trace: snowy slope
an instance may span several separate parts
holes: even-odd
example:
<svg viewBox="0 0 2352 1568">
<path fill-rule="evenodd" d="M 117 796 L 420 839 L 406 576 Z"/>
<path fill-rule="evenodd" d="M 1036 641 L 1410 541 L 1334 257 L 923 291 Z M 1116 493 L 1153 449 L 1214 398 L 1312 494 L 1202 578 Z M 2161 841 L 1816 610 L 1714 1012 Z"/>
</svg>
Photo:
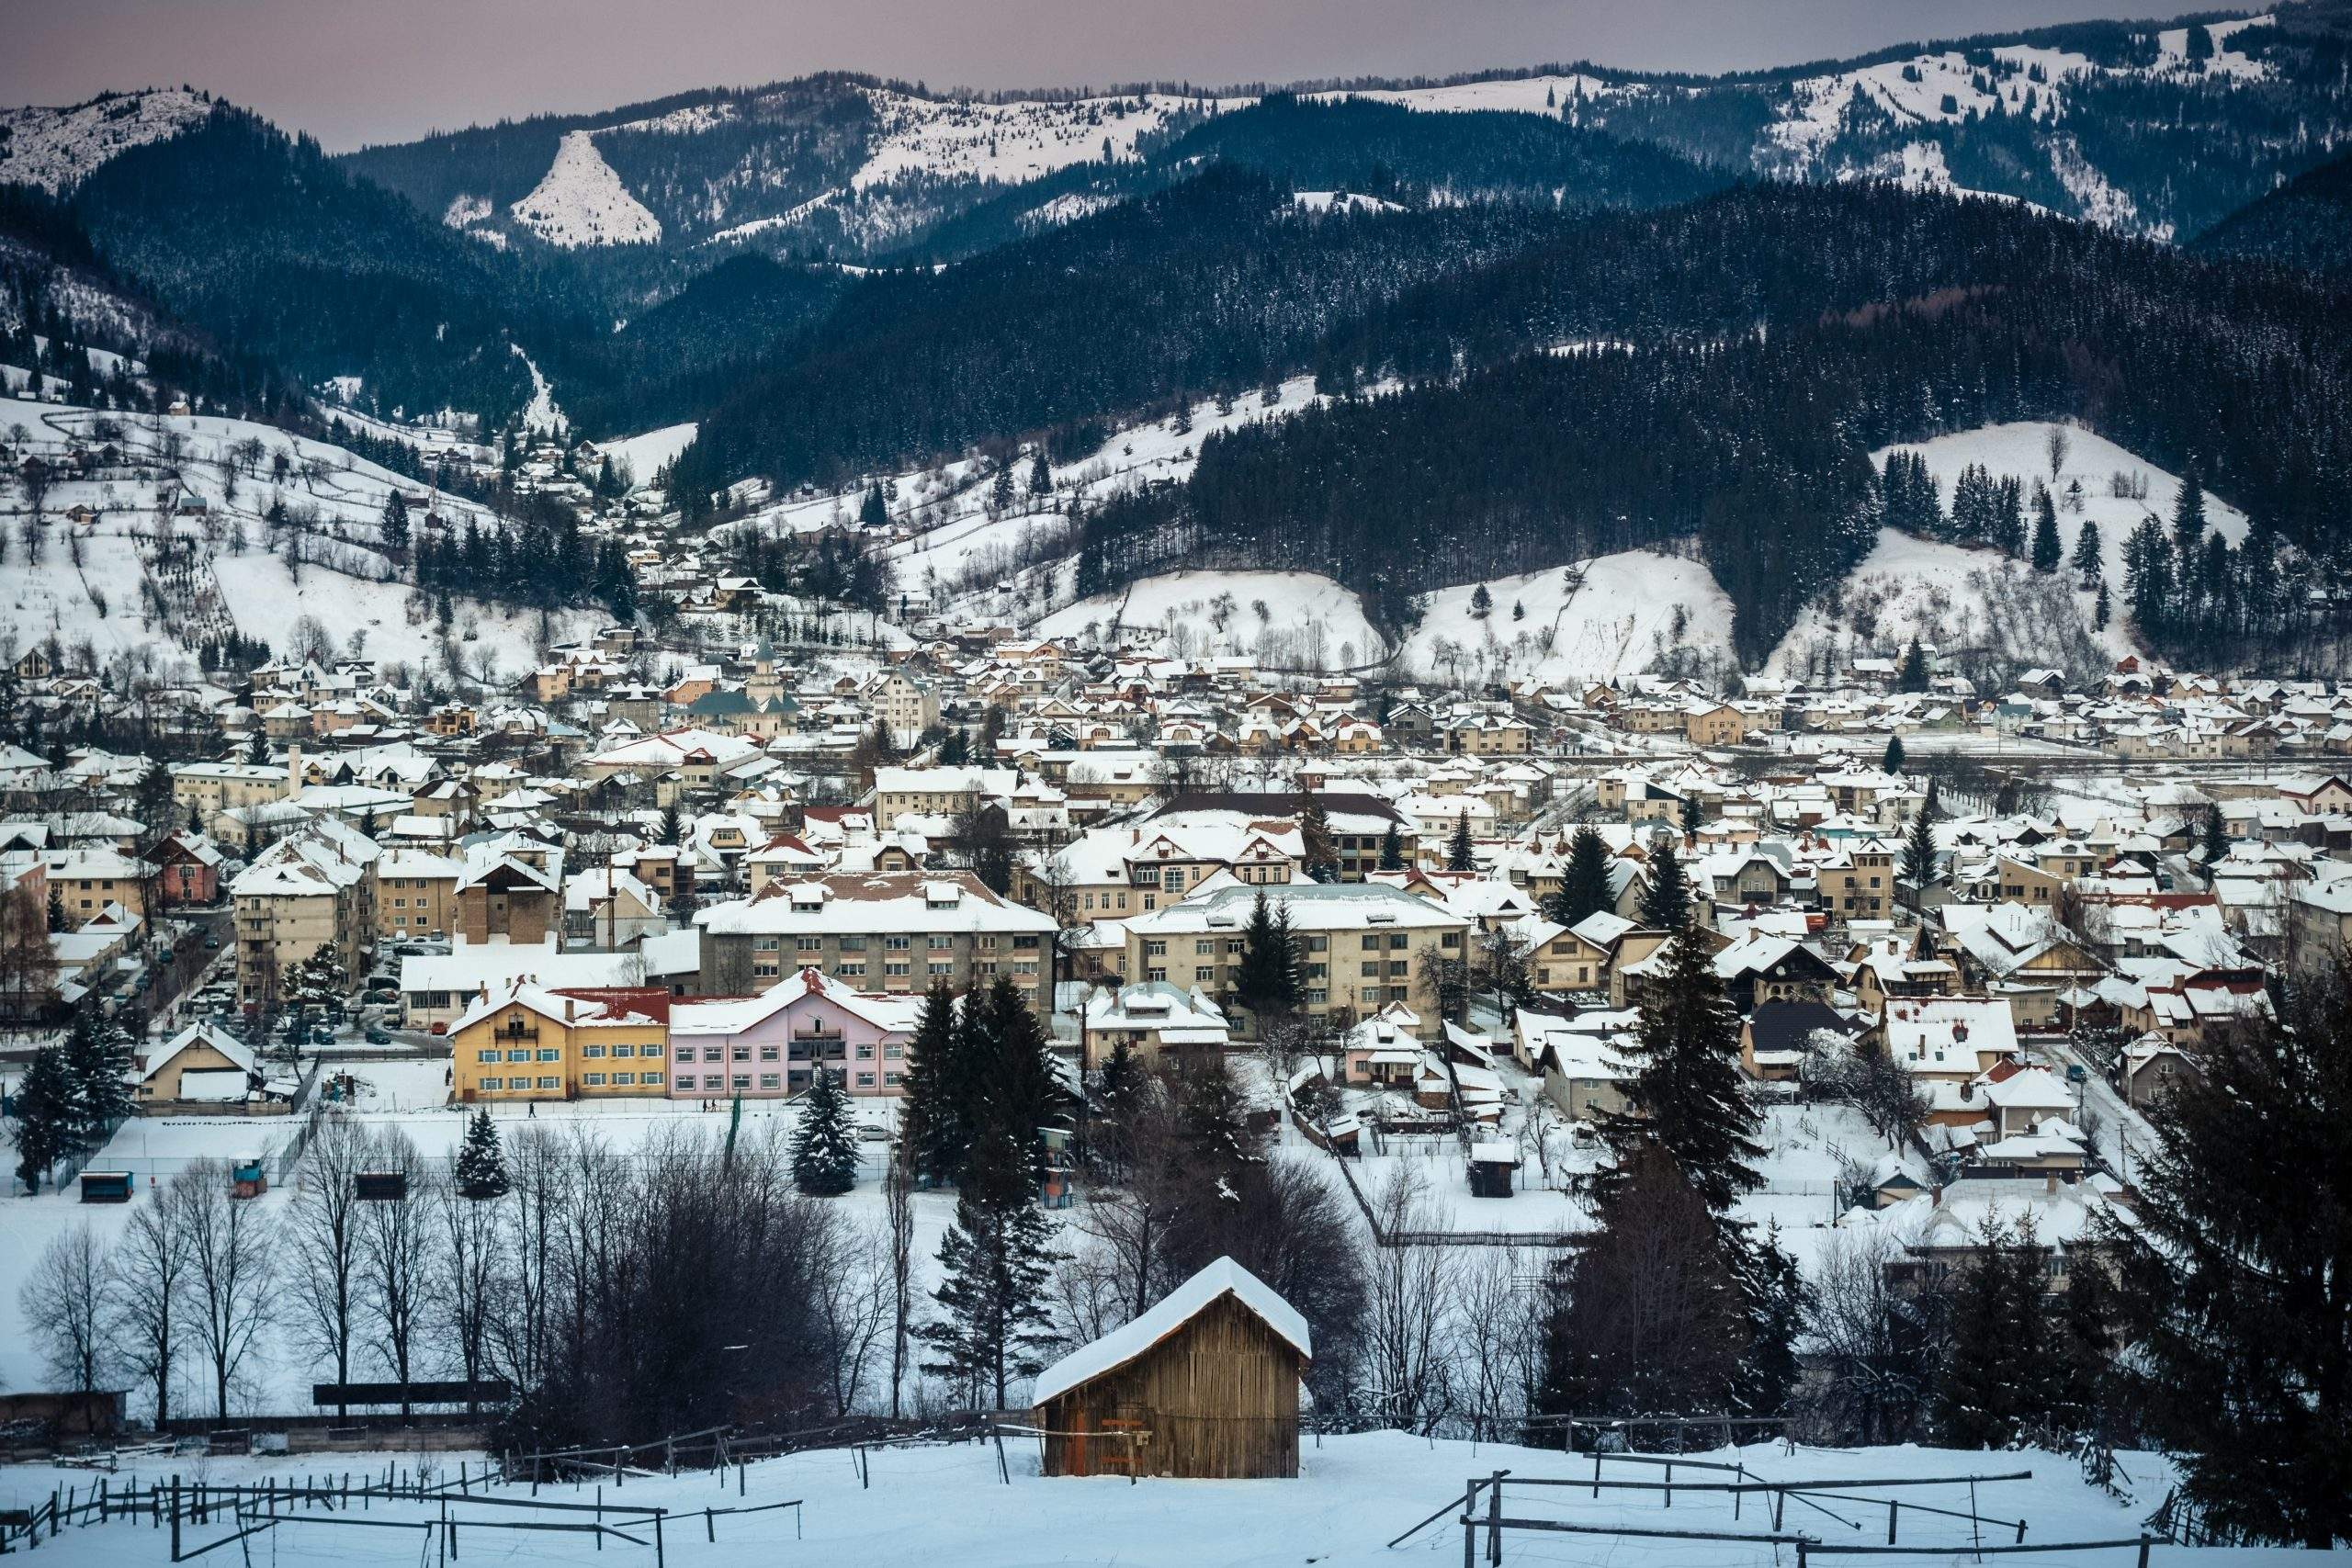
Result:
<svg viewBox="0 0 2352 1568">
<path fill-rule="evenodd" d="M 123 152 L 175 135 L 202 120 L 212 107 L 207 96 L 181 87 L 107 96 L 67 107 L 0 108 L 0 183 L 28 183 L 56 194 L 69 189 L 106 162 Z"/>
<path fill-rule="evenodd" d="M 1556 114 L 1581 99 L 1603 97 L 1621 89 L 1616 85 L 1593 76 L 1579 74 L 1548 74 L 1471 82 L 1434 87 L 1336 91 L 1310 95 L 1327 101 L 1352 97 L 1396 105 L 1425 112 L 1502 111 Z"/>
<path fill-rule="evenodd" d="M 1821 596 L 1802 614 L 1769 662 L 1775 672 L 1803 671 L 1810 656 L 1832 648 L 1844 656 L 1897 651 L 1915 636 L 1945 649 L 1997 646 L 2017 660 L 2064 668 L 2090 655 L 2120 656 L 2136 649 L 2119 603 L 2105 631 L 2094 637 L 2095 594 L 2078 591 L 2071 570 L 2046 580 L 2000 553 L 1916 538 L 1885 529 L 1877 546 L 1834 592 Z M 2086 430 L 2068 426 L 2069 451 L 2052 491 L 2060 499 L 2059 532 L 2068 560 L 2086 521 L 2099 528 L 2103 575 L 2115 602 L 2123 595 L 2123 541 L 2149 515 L 2166 525 L 2179 488 L 2178 478 Z M 2045 423 L 2014 423 L 1947 435 L 1906 448 L 1923 457 L 1948 505 L 1954 482 L 1967 464 L 1983 464 L 1996 479 L 2014 474 L 2030 492 L 2035 480 L 2051 483 Z M 2234 545 L 2245 536 L 2245 513 L 2209 494 L 2205 504 L 2210 526 Z M 1882 468 L 1891 447 L 1872 455 Z"/>
<path fill-rule="evenodd" d="M 1330 579 L 1309 573 L 1194 570 L 1143 579 L 1118 592 L 1079 602 L 1044 617 L 1033 629 L 1041 635 L 1091 635 L 1106 645 L 1140 633 L 1159 636 L 1180 656 L 1243 652 L 1283 667 L 1338 669 L 1371 664 L 1385 656 L 1385 643 L 1369 624 L 1358 595 Z"/>
<path fill-rule="evenodd" d="M 1132 159 L 1138 137 L 1160 131 L 1178 112 L 1199 107 L 1202 101 L 1153 93 L 1136 96 L 992 103 L 922 97 L 881 88 L 865 89 L 882 128 L 865 162 L 852 177 L 851 189 L 863 190 L 910 172 L 1013 183 L 1034 179 L 1078 163 L 1095 159 Z M 1211 102 L 1216 112 L 1245 106 L 1250 99 Z"/>
<path fill-rule="evenodd" d="M 8 564 L 0 576 L 0 626 L 24 646 L 53 637 L 68 649 L 87 641 L 101 658 L 145 644 L 172 655 L 180 641 L 236 628 L 284 650 L 298 622 L 314 618 L 343 650 L 358 636 L 366 654 L 385 662 L 441 663 L 439 630 L 413 590 L 386 581 L 391 570 L 374 547 L 382 508 L 393 488 L 413 497 L 424 487 L 331 446 L 238 419 L 177 416 L 125 422 L 120 444 L 145 475 L 56 483 L 47 498 L 42 559 L 34 563 L 16 537 L 19 518 L 12 511 L 0 519 L 12 536 Z M 205 502 L 212 521 L 178 517 L 173 532 L 210 555 L 168 622 L 155 619 L 141 589 L 149 574 L 136 534 L 152 534 L 159 492 Z M 537 620 L 458 597 L 452 602 L 459 657 L 475 669 L 488 658 L 507 676 L 524 671 L 534 659 Z M 22 423 L 29 434 L 28 451 L 61 453 L 74 437 L 88 445 L 98 415 L 86 410 L 0 399 L 0 431 Z M 267 548 L 264 514 L 276 500 L 309 521 L 300 570 Z M 442 495 L 436 508 L 454 520 L 490 515 L 469 502 Z M 248 473 L 233 454 L 248 439 L 263 443 L 257 473 Z M 95 525 L 68 525 L 62 513 L 79 503 L 99 511 Z M 587 616 L 567 614 L 555 618 L 559 637 L 586 628 Z M 283 485 L 267 478 L 281 451 L 291 468 Z M 170 442 L 180 449 L 175 461 L 161 449 Z"/>
<path fill-rule="evenodd" d="M 563 136 L 551 166 L 537 186 L 509 209 L 515 220 L 548 243 L 564 248 L 658 243 L 663 231 L 659 220 L 637 200 L 595 147 L 592 131 L 573 130 Z"/>
<path fill-rule="evenodd" d="M 652 483 L 660 470 L 670 463 L 693 442 L 699 426 L 692 422 L 668 426 L 627 438 L 600 444 L 600 450 L 626 467 L 635 486 L 640 489 Z"/>
<path fill-rule="evenodd" d="M 1406 645 L 1402 658 L 1410 673 L 1467 679 L 1605 680 L 1650 669 L 1669 648 L 1728 658 L 1733 607 L 1703 563 L 1677 557 L 1627 551 L 1570 567 L 1485 582 L 1493 604 L 1483 619 L 1473 609 L 1476 582 L 1442 589 L 1430 595 L 1423 620 Z"/>
</svg>

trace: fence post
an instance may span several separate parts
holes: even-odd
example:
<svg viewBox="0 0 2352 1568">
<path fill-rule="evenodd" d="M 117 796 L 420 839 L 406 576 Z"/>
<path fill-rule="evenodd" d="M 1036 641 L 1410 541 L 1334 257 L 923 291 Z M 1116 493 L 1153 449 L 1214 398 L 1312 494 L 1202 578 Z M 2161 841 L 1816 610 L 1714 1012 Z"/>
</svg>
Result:
<svg viewBox="0 0 2352 1568">
<path fill-rule="evenodd" d="M 1475 1479 L 1466 1481 L 1462 1517 L 1463 1531 L 1463 1568 L 1476 1568 L 1476 1506 L 1478 1483 Z"/>
<path fill-rule="evenodd" d="M 174 1562 L 179 1562 L 181 1557 L 180 1488 L 180 1477 L 175 1473 L 171 1479 L 171 1558 Z"/>
<path fill-rule="evenodd" d="M 1735 1512 L 1735 1520 L 1739 1519 L 1744 1501 L 1744 1492 L 1735 1491 L 1733 1495 Z M 1736 1472 L 1739 1484 L 1744 1487 L 1747 1481 L 1743 1461 L 1736 1464 Z"/>
<path fill-rule="evenodd" d="M 1889 1505 L 1887 1537 L 1887 1544 L 1891 1546 L 1897 1543 L 1899 1501 L 1890 1498 Z"/>
<path fill-rule="evenodd" d="M 1670 1458 L 1664 1466 L 1664 1508 L 1670 1510 L 1672 1495 L 1671 1479 L 1673 1474 Z"/>
<path fill-rule="evenodd" d="M 715 1523 L 713 1510 L 706 1506 L 706 1522 L 707 1542 L 715 1543 Z"/>
<path fill-rule="evenodd" d="M 2143 1531 L 2139 1538 L 2138 1555 L 2138 1568 L 2148 1568 L 2150 1555 L 2151 1537 Z"/>
<path fill-rule="evenodd" d="M 656 1568 L 663 1568 L 665 1558 L 662 1529 L 663 1524 L 663 1514 L 657 1512 L 653 1517 L 654 1531 L 657 1561 Z"/>
<path fill-rule="evenodd" d="M 1597 1445 L 1594 1453 L 1594 1472 L 1592 1493 L 1593 1499 L 1597 1501 L 1600 1497 L 1602 1462 L 1602 1452 Z"/>
<path fill-rule="evenodd" d="M 1489 1483 L 1488 1503 L 1488 1562 L 1498 1568 L 1501 1562 L 1501 1489 L 1505 1472 L 1498 1471 L 1493 1473 Z"/>
</svg>

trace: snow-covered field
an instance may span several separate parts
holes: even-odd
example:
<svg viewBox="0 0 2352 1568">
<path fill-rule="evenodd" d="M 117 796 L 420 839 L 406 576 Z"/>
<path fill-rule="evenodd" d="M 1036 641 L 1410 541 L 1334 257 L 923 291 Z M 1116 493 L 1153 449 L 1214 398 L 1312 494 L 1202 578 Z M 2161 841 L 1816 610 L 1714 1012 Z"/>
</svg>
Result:
<svg viewBox="0 0 2352 1568">
<path fill-rule="evenodd" d="M 1073 604 L 1046 616 L 1033 628 L 1040 635 L 1092 635 L 1103 644 L 1116 644 L 1124 628 L 1162 633 L 1178 654 L 1247 653 L 1278 665 L 1333 669 L 1374 663 L 1385 654 L 1385 643 L 1369 623 L 1358 595 L 1330 579 L 1314 574 L 1251 571 L 1183 571 L 1140 580 L 1120 591 Z"/>
<path fill-rule="evenodd" d="M 845 1450 L 820 1449 L 749 1465 L 741 1496 L 706 1473 L 632 1478 L 606 1501 L 669 1510 L 664 1551 L 684 1568 L 764 1568 L 778 1563 L 956 1564 L 958 1568 L 1030 1568 L 1046 1563 L 1152 1568 L 1282 1568 L 1453 1562 L 1464 1549 L 1453 1517 L 1466 1481 L 1503 1471 L 1521 1481 L 1590 1479 L 1591 1461 L 1553 1450 L 1374 1433 L 1302 1438 L 1298 1477 L 1255 1482 L 1043 1478 L 1035 1439 L 1005 1439 L 1005 1471 L 988 1443 L 876 1449 L 864 1473 Z M 1993 1455 L 1908 1447 L 1838 1451 L 1763 1443 L 1689 1457 L 1744 1468 L 1748 1478 L 1773 1483 L 1859 1483 L 2030 1472 L 2030 1479 L 1983 1484 L 1973 1495 L 1979 1514 L 2026 1521 L 2029 1544 L 2132 1540 L 2175 1479 L 2167 1461 L 2143 1452 L 2119 1455 L 2129 1504 L 2086 1485 L 2070 1456 L 2034 1450 Z M 1505 1483 L 1505 1516 L 1579 1525 L 1758 1535 L 1769 1530 L 1769 1512 L 1748 1497 L 1737 1517 L 1725 1495 L 1680 1491 L 1669 1511 L 1658 1494 Z M 392 1568 L 436 1560 L 435 1532 L 375 1528 L 400 1519 L 439 1519 L 439 1506 L 374 1501 L 365 1529 L 323 1523 L 284 1525 L 243 1544 L 252 1560 L 294 1568 Z M 1792 1549 L 1762 1543 L 1518 1532 L 1502 1536 L 1505 1564 L 1572 1563 L 1620 1568 L 1756 1568 L 1792 1561 Z M 497 1562 L 650 1564 L 653 1550 L 576 1534 L 510 1532 L 460 1522 L 459 1553 Z M 39 1549 L 53 1568 L 104 1568 L 168 1561 L 170 1536 L 144 1521 L 72 1529 Z M 1826 1503 L 1827 1514 L 1789 1503 L 1782 1530 L 1843 1545 L 1870 1542 L 1884 1519 L 1875 1504 Z M 1901 1544 L 1948 1549 L 1923 1562 L 1968 1562 L 1972 1528 L 1964 1520 L 1905 1510 Z M 0 1506 L 46 1501 L 51 1487 L 88 1488 L 90 1472 L 28 1466 L 0 1471 Z M 2301 1562 L 2284 1550 L 2196 1551 L 2156 1545 L 2150 1561 L 2162 1568 Z M 306 1461 L 258 1458 L 199 1461 L 206 1482 L 227 1485 L 302 1473 Z M 1873 1494 L 1962 1514 L 1971 1509 L 1972 1488 L 1950 1482 Z M 154 1458 L 130 1461 L 110 1483 L 118 1489 L 187 1472 L 188 1461 Z M 2061 1568 L 2120 1568 L 2135 1560 L 2132 1549 L 2028 1558 Z M 414 1466 L 414 1456 L 358 1455 L 311 1461 L 311 1471 Z M 452 1500 L 449 1517 L 576 1520 Z M 802 1508 L 714 1518 L 698 1532 L 703 1508 L 750 1507 L 797 1499 Z M 231 1535 L 238 1526 L 227 1519 L 183 1530 L 187 1550 Z M 1655 1467 L 1617 1463 L 1607 1478 L 1656 1482 Z M 545 1489 L 542 1501 L 590 1503 L 594 1491 Z M 1393 1549 L 1385 1543 L 1432 1513 L 1445 1516 Z M 454 1480 L 458 1455 L 432 1458 Z M 1686 1468 L 1677 1481 L 1715 1478 Z M 522 1485 L 488 1494 L 528 1497 Z"/>
<path fill-rule="evenodd" d="M 851 188 L 861 191 L 910 172 L 1014 183 L 1035 179 L 1079 162 L 1134 157 L 1137 138 L 1162 130 L 1176 113 L 1202 107 L 1202 101 L 1156 93 L 1114 98 L 1030 100 L 998 103 L 922 97 L 877 87 L 865 89 L 882 129 L 865 162 L 852 177 Z M 1210 102 L 1214 113 L 1242 107 L 1252 100 L 1236 99 Z"/>
<path fill-rule="evenodd" d="M 1576 100 L 1600 97 L 1621 89 L 1616 85 L 1585 73 L 1536 75 L 1471 82 L 1434 87 L 1335 91 L 1310 95 L 1323 100 L 1356 98 L 1392 104 L 1424 112 L 1505 111 L 1556 114 Z"/>
<path fill-rule="evenodd" d="M 1648 669 L 1671 647 L 1728 657 L 1733 606 L 1702 563 L 1682 558 L 1628 551 L 1580 563 L 1581 585 L 1571 583 L 1577 567 L 1489 581 L 1490 611 L 1481 619 L 1471 603 L 1480 583 L 1464 584 L 1433 592 L 1419 626 L 1407 643 L 1403 660 L 1414 673 L 1470 677 L 1606 680 Z"/>
<path fill-rule="evenodd" d="M 2087 650 L 2119 657 L 2135 650 L 2124 605 L 2124 541 L 2151 515 L 2167 529 L 2180 479 L 2081 426 L 2064 426 L 2068 449 L 2054 482 L 2050 472 L 2046 423 L 2020 422 L 1983 427 L 1904 446 L 1923 457 L 1948 508 L 1957 478 L 1968 464 L 1982 464 L 1995 479 L 2015 475 L 2030 493 L 2036 479 L 2051 487 L 2059 502 L 2058 529 L 2065 559 L 2070 563 L 2083 525 L 2096 524 L 2110 604 L 2109 626 L 2094 635 L 2096 594 L 2077 591 L 2070 566 L 2040 582 L 2028 566 L 1990 549 L 1963 547 L 1883 530 L 1878 545 L 1836 590 L 1805 608 L 1767 666 L 1775 672 L 1803 671 L 1807 656 L 1826 646 L 1842 654 L 1898 652 L 1914 636 L 1947 650 L 1977 646 L 1996 636 L 2013 657 L 2059 667 Z M 2244 539 L 2248 523 L 2244 513 L 2209 493 L 2205 503 L 2209 526 L 2234 545 Z M 1882 468 L 1893 447 L 1872 454 Z"/>
</svg>

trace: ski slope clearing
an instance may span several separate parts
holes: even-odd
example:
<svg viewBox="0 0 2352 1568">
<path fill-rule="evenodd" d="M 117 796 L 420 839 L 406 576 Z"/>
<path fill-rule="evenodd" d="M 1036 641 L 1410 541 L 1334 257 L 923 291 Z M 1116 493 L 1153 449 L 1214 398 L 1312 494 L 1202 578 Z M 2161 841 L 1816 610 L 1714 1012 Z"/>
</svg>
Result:
<svg viewBox="0 0 2352 1568">
<path fill-rule="evenodd" d="M 634 197 L 595 147 L 592 131 L 573 130 L 562 137 L 551 166 L 537 186 L 509 209 L 515 220 L 548 243 L 564 248 L 657 243 L 663 230 L 659 220 Z"/>
<path fill-rule="evenodd" d="M 1484 681 L 1535 677 L 1555 681 L 1607 681 L 1682 659 L 1728 659 L 1733 606 L 1703 563 L 1683 558 L 1625 551 L 1560 569 L 1442 589 L 1429 595 L 1424 617 L 1403 649 L 1402 662 L 1409 674 Z M 1482 585 L 1491 597 L 1490 609 L 1481 617 L 1472 601 Z"/>
<path fill-rule="evenodd" d="M 123 152 L 176 135 L 203 120 L 212 107 L 209 96 L 182 86 L 106 96 L 67 107 L 34 107 L 0 110 L 0 183 L 30 184 L 56 195 L 70 190 L 102 164 Z"/>
<path fill-rule="evenodd" d="M 1145 578 L 1118 592 L 1084 600 L 1043 617 L 1032 629 L 1042 636 L 1089 636 L 1105 647 L 1129 640 L 1159 640 L 1179 657 L 1244 653 L 1276 667 L 1318 670 L 1354 668 L 1377 662 L 1386 655 L 1385 642 L 1368 622 L 1358 596 L 1331 579 L 1309 573 L 1197 570 Z"/>
<path fill-rule="evenodd" d="M 2049 462 L 2049 423 L 2020 422 L 1984 427 L 1904 447 L 1923 457 L 1948 505 L 1958 475 L 1971 463 L 1983 465 L 1995 479 L 2016 476 L 2030 495 L 2036 481 L 2050 487 L 2058 501 L 2060 539 L 2069 563 L 2085 523 L 2097 525 L 2111 609 L 2109 626 L 2094 632 L 2096 594 L 2083 590 L 2069 565 L 2046 577 L 1995 550 L 1958 546 L 1883 530 L 1876 547 L 1845 579 L 1804 609 L 1767 665 L 1775 673 L 1801 674 L 1826 656 L 1899 653 L 1914 636 L 1947 653 L 1980 649 L 2022 663 L 2070 669 L 2138 651 L 2122 607 L 2124 540 L 2147 517 L 2166 527 L 2180 487 L 2179 478 L 2081 427 L 2064 426 L 2068 448 L 2053 484 Z M 2211 528 L 2234 545 L 2244 540 L 2248 522 L 2242 512 L 2209 493 L 2205 509 Z M 1872 454 L 1882 468 L 1892 447 Z"/>
<path fill-rule="evenodd" d="M 958 1568 L 1026 1568 L 1044 1562 L 1128 1568 L 1353 1568 L 1454 1561 L 1464 1534 L 1454 1520 L 1466 1480 L 1506 1471 L 1503 1516 L 1594 1526 L 1765 1535 L 1770 1510 L 1749 1496 L 1737 1517 L 1724 1494 L 1685 1491 L 1714 1472 L 1680 1469 L 1670 1511 L 1658 1492 L 1522 1484 L 1536 1479 L 1590 1481 L 1593 1461 L 1554 1450 L 1377 1432 L 1303 1438 L 1295 1479 L 1238 1481 L 1042 1477 L 1036 1439 L 1006 1438 L 1003 1473 L 988 1442 L 872 1449 L 866 1485 L 845 1450 L 819 1449 L 748 1465 L 741 1496 L 703 1473 L 631 1476 L 605 1503 L 669 1509 L 666 1551 L 684 1568 L 764 1568 L 773 1563 L 956 1564 Z M 2128 1504 L 2086 1485 L 2073 1457 L 2038 1450 L 1995 1454 L 1909 1447 L 1837 1450 L 1761 1444 L 1689 1456 L 1776 1483 L 1857 1483 L 2030 1472 L 2030 1478 L 1982 1485 L 1976 1512 L 2026 1521 L 2029 1543 L 2132 1540 L 2176 1477 L 2164 1458 L 2136 1451 L 2118 1455 Z M 254 1561 L 288 1568 L 368 1568 L 436 1561 L 440 1531 L 377 1527 L 441 1519 L 441 1505 L 376 1498 L 354 1525 L 319 1508 L 289 1509 L 328 1521 L 281 1525 L 246 1544 Z M 1608 1564 L 1614 1568 L 1764 1568 L 1777 1560 L 1770 1543 L 1505 1532 L 1503 1562 Z M 523 1534 L 460 1522 L 459 1556 L 600 1568 L 653 1562 L 653 1549 L 558 1530 Z M 1871 1504 L 1826 1503 L 1838 1519 L 1790 1502 L 1783 1532 L 1849 1545 L 1883 1529 L 1886 1495 L 1957 1514 L 1972 1511 L 1969 1485 L 1951 1483 L 1871 1492 Z M 54 1568 L 109 1568 L 169 1561 L 171 1536 L 144 1520 L 119 1520 L 66 1530 L 39 1549 Z M 0 1504 L 46 1503 L 51 1487 L 87 1490 L 91 1472 L 30 1466 L 0 1472 Z M 1945 1547 L 1965 1562 L 1973 1539 L 1967 1521 L 1905 1509 L 1899 1528 L 1904 1547 Z M 2305 1560 L 2284 1550 L 2195 1551 L 2156 1544 L 2149 1560 L 2159 1568 L 2211 1562 L 2250 1568 Z M 304 1461 L 260 1456 L 204 1461 L 200 1478 L 216 1485 L 301 1473 Z M 481 1488 L 447 1507 L 447 1517 L 571 1521 L 581 1516 L 501 1510 L 474 1498 L 531 1495 L 522 1486 Z M 118 1490 L 187 1472 L 185 1460 L 130 1458 L 109 1483 Z M 313 1468 L 368 1473 L 416 1466 L 414 1455 L 325 1455 Z M 2129 1568 L 2136 1548 L 2025 1558 L 2066 1568 Z M 183 1527 L 187 1551 L 228 1538 L 245 1521 Z M 703 1508 L 752 1508 L 797 1499 L 802 1508 L 718 1517 L 697 1533 Z M 587 1486 L 542 1488 L 542 1500 L 586 1506 L 597 1495 Z M 1615 1462 L 1605 1478 L 1656 1483 L 1655 1466 Z M 1431 1513 L 1444 1516 L 1392 1551 L 1386 1543 Z M 453 1479 L 458 1454 L 430 1456 Z"/>
<path fill-rule="evenodd" d="M 691 422 L 664 427 L 618 440 L 600 444 L 600 451 L 626 469 L 633 489 L 644 489 L 652 485 L 660 472 L 692 443 L 698 430 L 698 424 Z"/>
<path fill-rule="evenodd" d="M 1301 210 L 1322 213 L 1337 209 L 1343 211 L 1365 213 L 1405 210 L 1400 204 L 1387 199 L 1362 194 L 1328 191 L 1298 191 L 1294 193 L 1294 204 Z"/>
</svg>

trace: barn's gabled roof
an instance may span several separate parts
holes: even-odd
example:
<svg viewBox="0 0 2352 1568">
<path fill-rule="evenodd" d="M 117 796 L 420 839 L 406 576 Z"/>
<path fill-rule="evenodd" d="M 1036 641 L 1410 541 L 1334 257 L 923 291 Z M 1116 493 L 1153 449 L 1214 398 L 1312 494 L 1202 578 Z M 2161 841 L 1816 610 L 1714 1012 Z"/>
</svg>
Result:
<svg viewBox="0 0 2352 1568">
<path fill-rule="evenodd" d="M 1131 1323 L 1070 1353 L 1038 1375 L 1032 1402 L 1039 1405 L 1139 1358 L 1228 1292 L 1306 1358 L 1312 1356 L 1309 1328 L 1306 1318 L 1265 1283 L 1227 1256 L 1207 1265 Z"/>
</svg>

